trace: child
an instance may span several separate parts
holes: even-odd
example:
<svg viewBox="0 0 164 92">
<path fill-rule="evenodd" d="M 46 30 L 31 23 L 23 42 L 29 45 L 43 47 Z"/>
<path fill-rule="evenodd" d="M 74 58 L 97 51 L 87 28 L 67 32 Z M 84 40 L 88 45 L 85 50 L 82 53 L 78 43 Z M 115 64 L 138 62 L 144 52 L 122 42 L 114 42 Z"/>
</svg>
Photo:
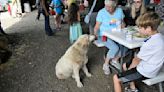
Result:
<svg viewBox="0 0 164 92">
<path fill-rule="evenodd" d="M 145 42 L 140 49 L 140 50 L 137 56 L 134 58 L 127 71 L 124 72 L 116 75 L 115 74 L 113 78 L 114 84 L 114 86 L 115 92 L 121 92 L 121 83 L 131 82 L 130 83 L 130 89 L 127 89 L 131 92 L 138 92 L 138 91 L 135 86 L 134 82 L 138 80 L 141 81 L 147 78 L 152 78 L 156 77 L 163 66 L 164 62 L 164 36 L 160 33 L 157 31 L 158 25 L 159 25 L 161 20 L 157 14 L 153 12 L 149 12 L 144 14 L 137 19 L 136 24 L 138 25 L 140 33 L 146 35 L 150 36 L 148 40 L 145 41 Z"/>
<path fill-rule="evenodd" d="M 69 38 L 71 43 L 75 42 L 78 38 L 81 34 L 82 36 L 82 30 L 80 22 L 80 17 L 79 8 L 77 4 L 73 3 L 72 3 L 69 8 L 68 11 L 68 21 L 70 25 L 70 31 L 69 35 L 70 37 Z"/>
<path fill-rule="evenodd" d="M 56 13 L 55 19 L 56 27 L 57 30 L 61 30 L 61 16 L 63 13 L 63 9 L 64 5 L 62 0 L 52 0 L 52 1 L 54 5 L 54 10 Z"/>
</svg>

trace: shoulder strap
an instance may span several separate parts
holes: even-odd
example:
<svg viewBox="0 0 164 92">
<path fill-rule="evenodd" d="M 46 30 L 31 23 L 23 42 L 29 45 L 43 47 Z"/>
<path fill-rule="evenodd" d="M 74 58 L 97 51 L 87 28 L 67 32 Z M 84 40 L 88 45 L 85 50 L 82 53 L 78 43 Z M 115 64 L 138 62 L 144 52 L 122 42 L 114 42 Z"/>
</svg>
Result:
<svg viewBox="0 0 164 92">
<path fill-rule="evenodd" d="M 90 15 L 92 12 L 96 4 L 96 1 L 98 0 L 94 0 L 94 1 L 88 14 Z"/>
<path fill-rule="evenodd" d="M 40 0 L 36 0 L 36 4 L 39 4 L 40 2 Z"/>
</svg>

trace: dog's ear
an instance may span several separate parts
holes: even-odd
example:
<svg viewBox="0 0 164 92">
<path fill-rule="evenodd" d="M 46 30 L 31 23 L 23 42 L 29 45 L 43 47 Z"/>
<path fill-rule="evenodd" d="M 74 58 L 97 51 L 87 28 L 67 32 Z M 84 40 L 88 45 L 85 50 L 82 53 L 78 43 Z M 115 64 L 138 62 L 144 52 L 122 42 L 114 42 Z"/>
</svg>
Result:
<svg viewBox="0 0 164 92">
<path fill-rule="evenodd" d="M 82 45 L 84 49 L 87 49 L 88 47 L 90 42 L 89 41 L 89 36 L 87 36 L 83 41 L 83 45 Z"/>
<path fill-rule="evenodd" d="M 84 42 L 79 42 L 76 44 L 80 47 L 84 48 L 84 49 L 88 47 L 88 43 L 87 43 L 83 41 Z"/>
</svg>

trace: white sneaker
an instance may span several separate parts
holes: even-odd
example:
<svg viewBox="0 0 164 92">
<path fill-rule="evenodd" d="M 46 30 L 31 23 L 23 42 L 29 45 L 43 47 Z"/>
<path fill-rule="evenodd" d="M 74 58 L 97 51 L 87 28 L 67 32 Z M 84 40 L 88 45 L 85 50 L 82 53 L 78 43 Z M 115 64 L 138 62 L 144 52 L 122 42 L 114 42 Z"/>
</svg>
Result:
<svg viewBox="0 0 164 92">
<path fill-rule="evenodd" d="M 119 62 L 117 61 L 112 60 L 110 63 L 112 65 L 116 68 L 120 70 L 121 70 L 121 66 Z"/>
<path fill-rule="evenodd" d="M 109 65 L 104 63 L 103 66 L 104 73 L 105 75 L 109 75 L 110 73 Z"/>
<path fill-rule="evenodd" d="M 140 91 L 136 88 L 137 89 L 133 89 L 126 87 L 124 92 L 138 92 Z"/>
</svg>

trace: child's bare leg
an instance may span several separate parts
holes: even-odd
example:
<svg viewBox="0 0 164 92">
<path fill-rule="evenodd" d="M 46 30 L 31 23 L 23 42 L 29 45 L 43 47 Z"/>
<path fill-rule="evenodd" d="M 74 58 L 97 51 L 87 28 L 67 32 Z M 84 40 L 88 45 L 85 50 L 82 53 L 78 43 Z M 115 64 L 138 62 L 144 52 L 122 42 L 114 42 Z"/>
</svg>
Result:
<svg viewBox="0 0 164 92">
<path fill-rule="evenodd" d="M 110 58 L 106 57 L 105 59 L 105 63 L 104 64 L 108 65 L 110 60 Z"/>
<path fill-rule="evenodd" d="M 118 61 L 119 61 L 119 58 L 121 57 L 117 56 L 111 60 Z"/>
<path fill-rule="evenodd" d="M 121 92 L 121 85 L 120 80 L 119 80 L 117 75 L 116 74 L 113 76 L 114 88 L 115 92 Z"/>
</svg>

